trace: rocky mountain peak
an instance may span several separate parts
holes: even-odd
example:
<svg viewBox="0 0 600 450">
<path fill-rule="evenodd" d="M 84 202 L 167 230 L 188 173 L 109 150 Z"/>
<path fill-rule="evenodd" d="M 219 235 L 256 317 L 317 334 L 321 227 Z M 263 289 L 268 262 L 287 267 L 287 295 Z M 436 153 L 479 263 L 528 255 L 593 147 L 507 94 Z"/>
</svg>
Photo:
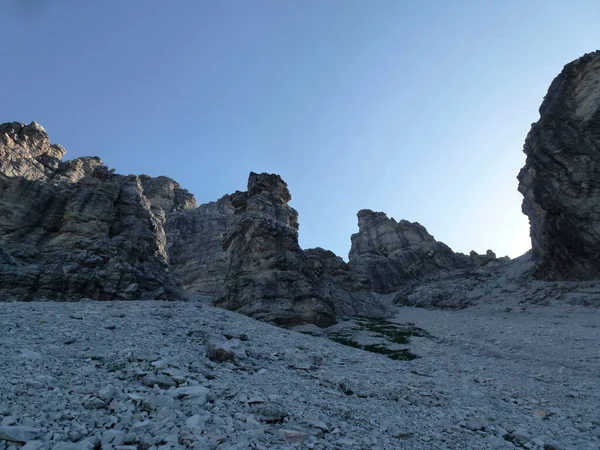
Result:
<svg viewBox="0 0 600 450">
<path fill-rule="evenodd" d="M 0 124 L 0 174 L 11 177 L 20 176 L 30 179 L 38 179 L 45 178 L 57 169 L 67 150 L 59 145 L 51 144 L 48 136 L 43 127 L 35 122 L 32 122 L 28 125 L 17 122 Z"/>
<path fill-rule="evenodd" d="M 17 122 L 13 122 L 9 123 L 0 124 L 0 134 L 5 142 L 10 140 L 16 143 L 21 143 L 22 146 L 32 149 L 43 147 L 47 147 L 50 145 L 50 141 L 45 129 L 41 125 L 36 122 L 32 122 L 28 125 Z"/>
<path fill-rule="evenodd" d="M 277 174 L 272 174 L 264 173 L 258 174 L 251 171 L 248 181 L 248 197 L 253 197 L 262 194 L 267 194 L 273 200 L 279 199 L 283 203 L 291 202 L 291 195 L 288 189 L 287 183 Z"/>
</svg>

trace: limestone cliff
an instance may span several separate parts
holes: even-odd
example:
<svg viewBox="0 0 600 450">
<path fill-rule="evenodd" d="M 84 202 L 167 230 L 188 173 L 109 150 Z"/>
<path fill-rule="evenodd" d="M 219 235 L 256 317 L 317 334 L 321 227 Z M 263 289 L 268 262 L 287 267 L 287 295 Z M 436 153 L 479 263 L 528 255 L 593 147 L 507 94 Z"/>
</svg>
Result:
<svg viewBox="0 0 600 450">
<path fill-rule="evenodd" d="M 115 175 L 97 158 L 80 158 L 62 163 L 65 149 L 57 145 L 51 145 L 47 134 L 39 124 L 8 123 L 0 126 L 0 298 L 31 299 L 35 298 L 66 299 L 88 297 L 97 299 L 162 298 L 180 298 L 184 295 L 178 283 L 170 275 L 167 268 L 166 236 L 163 229 L 164 215 L 153 212 L 153 206 L 144 193 L 144 180 L 140 177 Z"/>
<path fill-rule="evenodd" d="M 233 218 L 234 208 L 228 194 L 217 201 L 201 205 L 196 208 L 173 212 L 167 215 L 165 227 L 167 235 L 167 247 L 171 272 L 174 277 L 181 282 L 188 296 L 194 297 L 198 295 L 212 295 L 223 282 L 228 269 L 228 260 L 221 241 Z"/>
<path fill-rule="evenodd" d="M 540 120 L 532 126 L 525 143 L 526 164 L 519 174 L 519 190 L 524 196 L 522 207 L 524 213 L 529 217 L 533 254 L 537 262 L 536 277 L 541 279 L 564 280 L 582 280 L 600 278 L 600 51 L 596 51 L 566 65 L 561 73 L 552 83 L 540 109 Z"/>
<path fill-rule="evenodd" d="M 422 225 L 404 220 L 398 222 L 382 213 L 364 209 L 358 212 L 359 232 L 351 236 L 352 244 L 349 254 L 349 267 L 352 272 L 367 279 L 372 290 L 379 293 L 390 293 L 407 284 L 427 278 L 437 273 L 470 267 L 474 264 L 472 259 L 462 254 L 455 253 L 446 245 L 435 240 Z"/>
<path fill-rule="evenodd" d="M 229 267 L 225 281 L 215 296 L 215 305 L 243 313 L 262 320 L 270 321 L 283 325 L 295 325 L 301 323 L 314 323 L 321 326 L 327 326 L 335 322 L 335 311 L 333 305 L 325 300 L 320 292 L 318 276 L 310 269 L 305 255 L 298 244 L 298 213 L 287 204 L 292 199 L 286 184 L 278 175 L 250 173 L 247 192 L 237 192 L 230 197 L 235 210 L 235 218 L 223 241 L 223 246 L 228 255 Z"/>
</svg>

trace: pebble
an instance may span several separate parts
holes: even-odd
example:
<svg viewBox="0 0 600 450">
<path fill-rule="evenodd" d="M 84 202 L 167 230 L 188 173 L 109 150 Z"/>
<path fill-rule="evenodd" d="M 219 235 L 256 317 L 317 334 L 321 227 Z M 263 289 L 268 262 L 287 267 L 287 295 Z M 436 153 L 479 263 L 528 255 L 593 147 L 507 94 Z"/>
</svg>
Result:
<svg viewBox="0 0 600 450">
<path fill-rule="evenodd" d="M 0 440 L 4 440 L 12 442 L 25 443 L 31 440 L 34 440 L 40 436 L 41 431 L 36 428 L 25 426 L 14 425 L 10 426 L 5 425 L 0 427 Z"/>
<path fill-rule="evenodd" d="M 53 318 L 28 329 L 1 336 L 0 364 L 0 427 L 36 430 L 23 441 L 0 440 L 0 450 L 136 450 L 141 448 L 150 450 L 315 449 L 393 449 L 510 448 L 515 443 L 524 448 L 600 449 L 600 429 L 596 413 L 599 400 L 596 378 L 600 365 L 593 357 L 594 328 L 578 328 L 581 323 L 597 321 L 595 309 L 573 310 L 563 324 L 548 326 L 563 309 L 541 308 L 533 314 L 522 315 L 516 307 L 507 319 L 495 320 L 494 305 L 458 311 L 398 310 L 400 322 L 409 319 L 435 336 L 410 340 L 410 350 L 421 357 L 411 361 L 397 361 L 327 340 L 279 329 L 227 311 L 204 307 L 201 312 L 191 303 L 169 302 L 169 321 L 164 320 L 164 302 L 133 302 L 35 303 L 0 303 L 1 320 L 29 322 L 42 313 Z M 568 333 L 582 340 L 575 349 L 563 338 Z M 102 324 L 110 324 L 119 310 L 119 324 L 108 332 Z M 41 357 L 27 358 L 14 348 L 34 351 Z M 199 347 L 200 334 L 215 346 Z M 549 371 L 560 356 L 562 370 Z M 487 345 L 494 346 L 494 354 L 479 351 Z M 224 332 L 233 338 L 222 342 Z M 585 364 L 587 370 L 572 370 Z"/>
</svg>

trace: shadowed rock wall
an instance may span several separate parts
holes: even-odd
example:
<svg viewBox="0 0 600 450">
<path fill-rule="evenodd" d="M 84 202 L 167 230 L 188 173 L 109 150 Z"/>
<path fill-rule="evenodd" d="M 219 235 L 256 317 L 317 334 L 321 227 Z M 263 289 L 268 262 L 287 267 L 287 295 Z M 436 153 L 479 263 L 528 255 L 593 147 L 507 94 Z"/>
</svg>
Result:
<svg viewBox="0 0 600 450">
<path fill-rule="evenodd" d="M 562 72 L 552 83 L 540 108 L 540 120 L 532 126 L 525 143 L 526 164 L 519 174 L 519 190 L 524 196 L 522 207 L 524 213 L 529 217 L 533 254 L 537 262 L 536 277 L 541 279 L 562 280 L 577 280 L 594 279 L 600 277 L 600 52 L 596 51 L 566 65 Z"/>
</svg>

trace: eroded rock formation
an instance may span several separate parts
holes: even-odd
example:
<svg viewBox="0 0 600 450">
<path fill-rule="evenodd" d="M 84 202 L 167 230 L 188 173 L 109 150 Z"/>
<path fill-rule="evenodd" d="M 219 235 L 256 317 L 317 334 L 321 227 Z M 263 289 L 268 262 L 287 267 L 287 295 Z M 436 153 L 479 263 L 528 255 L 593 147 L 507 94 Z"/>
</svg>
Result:
<svg viewBox="0 0 600 450">
<path fill-rule="evenodd" d="M 229 269 L 224 283 L 219 289 L 215 297 L 215 305 L 239 312 L 263 320 L 270 321 L 283 325 L 294 325 L 302 323 L 314 323 L 320 326 L 327 326 L 335 322 L 335 309 L 322 295 L 319 288 L 319 277 L 309 266 L 305 255 L 298 243 L 298 213 L 287 203 L 292 199 L 286 184 L 278 175 L 250 173 L 247 192 L 237 192 L 230 197 L 235 210 L 235 218 L 222 243 L 229 259 Z"/>
<path fill-rule="evenodd" d="M 582 280 L 600 277 L 600 51 L 596 51 L 566 65 L 563 71 L 552 83 L 540 109 L 540 120 L 532 126 L 523 148 L 527 156 L 526 164 L 519 174 L 519 190 L 524 196 L 522 207 L 524 213 L 529 217 L 533 256 L 538 261 L 536 276 L 542 279 L 567 280 Z"/>
<path fill-rule="evenodd" d="M 151 202 L 144 195 L 144 180 L 140 177 L 115 175 L 97 158 L 81 158 L 63 163 L 64 149 L 57 145 L 51 145 L 45 130 L 35 122 L 29 125 L 11 123 L 0 126 L 0 295 L 4 298 L 30 299 L 37 298 L 64 299 L 87 297 L 98 299 L 158 298 L 181 298 L 184 294 L 167 270 L 166 236 L 163 229 L 164 215 L 154 213 Z"/>
<path fill-rule="evenodd" d="M 44 129 L 38 124 L 8 123 L 0 126 L 0 298 L 25 300 L 43 298 L 65 300 L 86 297 L 103 300 L 118 299 L 173 299 L 212 294 L 223 281 L 227 270 L 226 256 L 221 244 L 221 238 L 233 216 L 233 207 L 227 195 L 215 202 L 196 207 L 195 197 L 170 178 L 113 174 L 97 157 L 80 158 L 63 162 L 65 148 L 51 143 Z"/>
<path fill-rule="evenodd" d="M 359 232 L 351 236 L 352 245 L 349 255 L 349 268 L 357 275 L 367 279 L 372 290 L 379 293 L 387 293 L 392 292 L 403 286 L 439 273 L 473 266 L 473 261 L 466 255 L 455 253 L 446 245 L 435 240 L 422 225 L 404 220 L 397 222 L 383 213 L 365 209 L 358 212 Z"/>
</svg>

